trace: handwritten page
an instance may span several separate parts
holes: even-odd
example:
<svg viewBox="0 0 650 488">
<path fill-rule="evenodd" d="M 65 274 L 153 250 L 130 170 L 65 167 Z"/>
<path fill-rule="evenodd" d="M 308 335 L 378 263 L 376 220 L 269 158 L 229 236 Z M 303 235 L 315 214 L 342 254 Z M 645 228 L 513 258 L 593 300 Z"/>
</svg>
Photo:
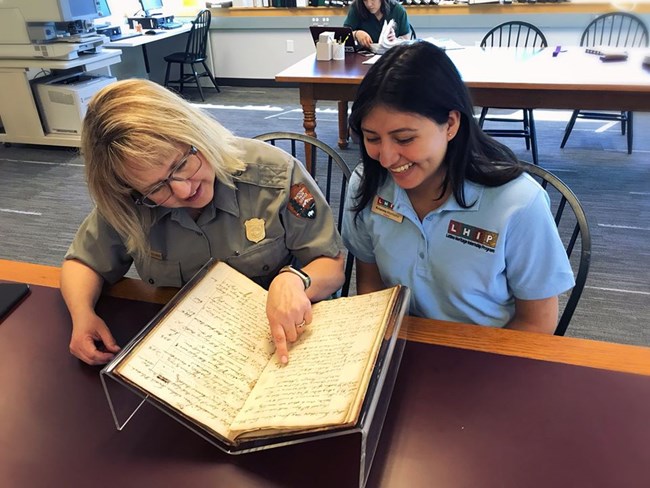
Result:
<svg viewBox="0 0 650 488">
<path fill-rule="evenodd" d="M 274 348 L 270 334 L 265 311 L 267 291 L 229 267 L 218 265 L 211 269 L 207 276 L 153 329 L 131 354 L 128 361 L 121 364 L 116 372 L 187 416 L 196 420 L 224 437 L 229 438 L 229 426 L 245 402 L 260 374 L 273 354 Z"/>
<path fill-rule="evenodd" d="M 395 289 L 389 289 L 371 294 L 321 302 L 313 306 L 313 321 L 297 343 L 292 347 L 289 365 L 281 366 L 275 357 L 270 361 L 245 405 L 231 427 L 233 432 L 241 432 L 259 429 L 297 429 L 304 427 L 343 425 L 356 420 L 364 395 L 368 382 L 379 349 Z"/>
<path fill-rule="evenodd" d="M 350 425 L 357 419 L 390 316 L 400 293 L 399 287 L 365 295 L 323 301 L 313 305 L 313 320 L 299 340 L 290 347 L 290 363 L 282 366 L 276 357 L 265 311 L 267 294 L 265 290 L 226 264 L 218 263 L 173 306 L 120 361 L 113 372 L 165 404 L 171 409 L 201 425 L 222 438 L 234 442 L 237 437 L 262 437 L 282 432 Z"/>
</svg>

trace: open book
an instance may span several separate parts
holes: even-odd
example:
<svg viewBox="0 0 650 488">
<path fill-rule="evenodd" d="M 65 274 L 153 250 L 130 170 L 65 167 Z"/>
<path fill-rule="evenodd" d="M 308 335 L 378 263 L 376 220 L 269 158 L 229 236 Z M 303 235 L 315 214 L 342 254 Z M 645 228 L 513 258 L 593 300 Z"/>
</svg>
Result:
<svg viewBox="0 0 650 488">
<path fill-rule="evenodd" d="M 399 286 L 371 294 L 328 300 L 313 305 L 313 321 L 295 344 L 290 347 L 290 363 L 282 366 L 275 354 L 265 310 L 267 291 L 226 264 L 220 262 L 210 268 L 198 281 L 193 280 L 179 293 L 180 297 L 123 350 L 108 367 L 112 373 L 171 411 L 229 444 L 235 445 L 240 440 L 351 426 L 356 423 L 383 339 L 390 329 L 398 327 L 407 305 L 408 289 Z"/>
</svg>

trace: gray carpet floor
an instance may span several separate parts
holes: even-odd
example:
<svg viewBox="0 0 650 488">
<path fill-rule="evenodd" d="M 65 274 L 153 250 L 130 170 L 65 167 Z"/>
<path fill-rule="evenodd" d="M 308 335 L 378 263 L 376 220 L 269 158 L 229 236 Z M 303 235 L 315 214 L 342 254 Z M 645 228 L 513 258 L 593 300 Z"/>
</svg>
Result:
<svg viewBox="0 0 650 488">
<path fill-rule="evenodd" d="M 558 147 L 570 112 L 536 110 L 540 165 L 554 173 L 572 188 L 586 211 L 592 234 L 592 263 L 586 286 L 566 335 L 650 346 L 650 146 L 650 114 L 635 113 L 635 142 L 633 155 L 626 154 L 626 138 L 620 134 L 620 126 L 596 121 L 578 121 L 565 150 Z M 0 244 L 0 258 L 52 265 L 59 265 L 77 228 L 91 207 L 84 181 L 82 161 L 75 149 L 13 145 L 0 148 Z M 211 90 L 204 106 L 219 121 L 237 135 L 251 137 L 265 132 L 286 131 L 303 132 L 297 88 L 263 88 L 223 87 L 220 95 Z M 337 121 L 336 104 L 323 102 L 318 105 L 316 130 L 320 139 L 335 148 L 337 139 Z M 522 160 L 530 160 L 530 152 L 525 149 L 523 140 L 503 139 Z M 353 142 L 348 149 L 339 151 L 351 168 L 357 164 L 359 148 Z"/>
</svg>

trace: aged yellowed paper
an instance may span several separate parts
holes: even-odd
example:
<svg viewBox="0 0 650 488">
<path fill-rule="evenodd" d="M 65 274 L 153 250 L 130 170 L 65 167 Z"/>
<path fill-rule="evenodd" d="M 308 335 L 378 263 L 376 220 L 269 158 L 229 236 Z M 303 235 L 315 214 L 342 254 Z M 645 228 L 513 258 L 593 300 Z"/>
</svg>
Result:
<svg viewBox="0 0 650 488">
<path fill-rule="evenodd" d="M 175 410 L 224 438 L 231 440 L 246 431 L 263 437 L 280 431 L 296 431 L 353 423 L 357 417 L 386 325 L 388 314 L 399 289 L 393 288 L 366 295 L 324 301 L 313 305 L 313 320 L 299 340 L 291 346 L 289 365 L 281 365 L 275 356 L 265 311 L 267 291 L 224 263 L 218 263 L 158 322 L 116 368 L 117 374 Z"/>
</svg>

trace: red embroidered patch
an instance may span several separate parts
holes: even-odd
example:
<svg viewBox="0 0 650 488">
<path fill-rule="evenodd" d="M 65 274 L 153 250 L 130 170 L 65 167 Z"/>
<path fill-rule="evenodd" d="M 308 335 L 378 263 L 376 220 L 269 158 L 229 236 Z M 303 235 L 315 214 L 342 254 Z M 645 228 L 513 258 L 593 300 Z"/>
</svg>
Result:
<svg viewBox="0 0 650 488">
<path fill-rule="evenodd" d="M 302 183 L 291 185 L 290 192 L 290 198 L 287 207 L 291 213 L 298 217 L 311 219 L 315 219 L 316 215 L 316 207 L 314 198 L 306 186 Z"/>
</svg>

